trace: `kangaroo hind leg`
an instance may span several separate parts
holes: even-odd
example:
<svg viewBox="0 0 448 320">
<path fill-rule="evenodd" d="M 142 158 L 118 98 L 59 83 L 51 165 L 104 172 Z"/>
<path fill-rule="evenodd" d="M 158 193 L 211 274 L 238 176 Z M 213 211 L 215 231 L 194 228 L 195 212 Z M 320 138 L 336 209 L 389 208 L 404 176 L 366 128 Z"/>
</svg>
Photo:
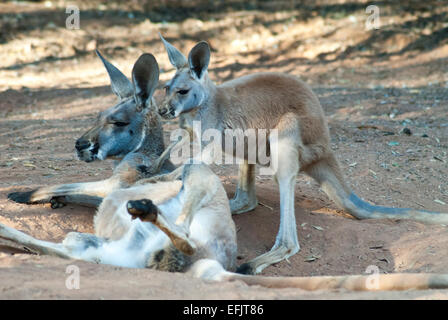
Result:
<svg viewBox="0 0 448 320">
<path fill-rule="evenodd" d="M 51 203 L 53 208 L 57 208 L 63 206 L 64 204 L 71 203 L 92 207 L 98 206 L 106 195 L 119 187 L 119 180 L 112 178 L 110 178 L 105 180 L 92 182 L 65 184 L 39 188 L 25 192 L 15 192 L 8 194 L 8 199 L 12 200 L 19 203 L 33 204 L 34 203 Z"/>
<path fill-rule="evenodd" d="M 238 185 L 233 199 L 230 200 L 230 206 L 232 214 L 238 214 L 247 212 L 255 209 L 258 203 L 255 192 L 255 164 L 249 164 L 248 160 L 244 160 L 239 169 L 239 176 Z"/>
<path fill-rule="evenodd" d="M 3 238 L 12 241 L 43 255 L 49 255 L 56 256 L 64 258 L 73 258 L 70 254 L 69 250 L 62 244 L 39 240 L 22 232 L 15 229 L 2 224 L 0 224 L 0 238 Z"/>
<path fill-rule="evenodd" d="M 271 148 L 275 152 L 271 152 L 272 157 L 278 157 L 273 161 L 277 162 L 275 169 L 275 179 L 278 183 L 280 196 L 280 223 L 279 230 L 274 245 L 270 251 L 242 265 L 238 268 L 237 272 L 242 273 L 253 274 L 258 273 L 271 264 L 284 260 L 298 252 L 300 248 L 298 240 L 294 208 L 294 194 L 295 180 L 299 170 L 299 142 L 297 131 L 293 130 L 289 130 L 286 132 L 279 132 L 278 137 L 274 139 L 272 135 L 270 140 Z M 281 153 L 277 152 L 281 149 Z"/>
<path fill-rule="evenodd" d="M 53 242 L 40 240 L 15 229 L 2 224 L 0 224 L 0 237 L 14 242 L 27 248 L 41 255 L 48 255 L 68 259 L 79 259 L 94 262 L 100 262 L 102 245 L 106 242 L 106 240 L 91 234 L 75 232 L 68 233 L 62 243 L 55 243 Z M 88 249 L 95 249 L 89 251 Z"/>
</svg>

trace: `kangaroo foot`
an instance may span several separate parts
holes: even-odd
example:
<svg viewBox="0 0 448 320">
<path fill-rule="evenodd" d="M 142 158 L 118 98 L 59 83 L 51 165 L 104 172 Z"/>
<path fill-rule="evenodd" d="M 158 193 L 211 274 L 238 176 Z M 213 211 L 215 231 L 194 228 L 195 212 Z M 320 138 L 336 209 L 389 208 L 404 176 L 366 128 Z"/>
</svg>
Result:
<svg viewBox="0 0 448 320">
<path fill-rule="evenodd" d="M 132 216 L 132 220 L 138 218 L 143 221 L 150 222 L 155 222 L 158 214 L 158 210 L 151 200 L 147 199 L 142 199 L 140 200 L 131 200 L 127 202 L 127 209 L 128 213 Z"/>
<path fill-rule="evenodd" d="M 230 200 L 230 206 L 232 214 L 239 214 L 254 210 L 257 207 L 258 203 L 257 199 L 254 195 L 252 196 L 248 193 L 238 189 L 233 199 Z"/>
<path fill-rule="evenodd" d="M 64 201 L 62 201 L 66 198 L 62 196 L 63 197 L 54 197 L 50 199 L 51 208 L 54 209 L 56 209 L 64 207 L 66 205 Z"/>
</svg>

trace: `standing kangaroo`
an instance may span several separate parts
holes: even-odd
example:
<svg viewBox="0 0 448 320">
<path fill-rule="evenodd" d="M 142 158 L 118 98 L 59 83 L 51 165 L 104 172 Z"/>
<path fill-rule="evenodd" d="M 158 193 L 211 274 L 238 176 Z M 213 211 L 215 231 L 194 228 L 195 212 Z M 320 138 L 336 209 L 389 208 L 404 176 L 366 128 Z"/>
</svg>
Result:
<svg viewBox="0 0 448 320">
<path fill-rule="evenodd" d="M 98 207 L 104 197 L 114 190 L 131 186 L 141 178 L 147 176 L 147 172 L 170 172 L 175 166 L 169 161 L 155 161 L 161 156 L 165 149 L 163 138 L 163 130 L 160 117 L 157 112 L 157 108 L 152 97 L 154 91 L 158 83 L 159 73 L 158 65 L 153 56 L 148 54 L 142 55 L 135 64 L 132 73 L 132 82 L 96 50 L 110 77 L 112 91 L 119 97 L 119 103 L 98 114 L 95 125 L 81 136 L 76 142 L 75 147 L 79 159 L 88 162 L 96 160 L 112 159 L 121 160 L 114 169 L 113 174 L 110 178 L 104 180 L 92 182 L 65 184 L 39 188 L 28 192 L 14 192 L 9 194 L 8 198 L 20 203 L 29 203 L 50 202 L 53 208 L 59 207 L 66 203 L 75 203 L 88 206 Z M 143 104 L 143 99 L 148 103 Z M 165 156 L 170 154 L 166 151 Z"/>
<path fill-rule="evenodd" d="M 280 200 L 280 225 L 273 248 L 268 252 L 241 266 L 238 271 L 242 273 L 259 273 L 266 267 L 289 257 L 298 252 L 300 248 L 298 240 L 294 210 L 294 194 L 296 177 L 299 171 L 306 173 L 317 181 L 329 197 L 339 207 L 359 219 L 378 218 L 411 219 L 429 223 L 448 223 L 448 214 L 409 209 L 392 208 L 373 205 L 359 198 L 350 188 L 345 181 L 339 165 L 330 147 L 330 136 L 323 110 L 317 97 L 306 84 L 294 76 L 280 73 L 260 73 L 244 76 L 216 86 L 209 77 L 207 71 L 210 59 L 210 47 L 204 40 L 195 45 L 188 55 L 188 59 L 177 49 L 161 36 L 171 63 L 176 69 L 175 75 L 166 85 L 166 96 L 158 111 L 163 117 L 169 119 L 189 113 L 193 121 L 200 121 L 202 132 L 195 132 L 200 142 L 203 132 L 211 127 L 222 132 L 227 129 L 265 129 L 272 133 L 275 129 L 277 134 L 269 136 L 267 150 L 271 150 L 271 160 L 275 158 L 277 163 L 274 177 L 279 186 Z M 234 198 L 229 201 L 232 213 L 237 214 L 253 210 L 257 205 L 255 190 L 255 164 L 250 162 L 245 158 L 239 169 L 238 184 Z M 209 151 L 205 145 L 203 154 Z M 158 180 L 166 180 L 162 175 Z"/>
</svg>

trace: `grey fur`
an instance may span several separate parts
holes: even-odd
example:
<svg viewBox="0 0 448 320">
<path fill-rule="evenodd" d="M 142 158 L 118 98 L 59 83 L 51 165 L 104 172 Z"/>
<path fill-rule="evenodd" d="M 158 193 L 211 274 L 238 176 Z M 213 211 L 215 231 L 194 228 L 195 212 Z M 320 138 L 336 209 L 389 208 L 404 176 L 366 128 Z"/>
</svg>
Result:
<svg viewBox="0 0 448 320">
<path fill-rule="evenodd" d="M 98 55 L 101 59 L 110 77 L 112 90 L 121 99 L 118 103 L 104 111 L 100 112 L 93 127 L 81 136 L 77 141 L 76 145 L 78 157 L 86 162 L 109 159 L 119 160 L 111 177 L 105 180 L 93 182 L 65 184 L 39 188 L 28 192 L 13 192 L 8 195 L 9 199 L 22 203 L 31 203 L 52 202 L 52 207 L 56 208 L 68 203 L 75 203 L 88 206 L 98 206 L 106 195 L 119 188 L 127 188 L 142 178 L 161 172 L 171 172 L 175 167 L 165 156 L 161 162 L 159 158 L 165 150 L 163 139 L 163 129 L 156 105 L 152 98 L 153 93 L 158 83 L 159 71 L 157 62 L 151 54 L 142 54 L 133 67 L 133 82 L 129 81 L 124 75 L 98 52 Z M 150 168 L 150 170 L 141 170 L 141 168 Z"/>
</svg>

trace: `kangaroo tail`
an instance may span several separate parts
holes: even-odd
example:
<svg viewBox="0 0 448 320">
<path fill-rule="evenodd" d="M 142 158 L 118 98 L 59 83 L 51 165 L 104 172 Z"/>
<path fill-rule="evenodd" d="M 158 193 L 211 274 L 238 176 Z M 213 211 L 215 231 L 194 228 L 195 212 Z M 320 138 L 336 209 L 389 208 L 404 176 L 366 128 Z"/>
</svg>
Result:
<svg viewBox="0 0 448 320">
<path fill-rule="evenodd" d="M 432 274 L 424 273 L 420 274 L 412 273 L 381 274 L 363 275 L 327 276 L 297 277 L 277 277 L 246 275 L 226 271 L 223 267 L 217 260 L 207 259 L 202 259 L 195 262 L 188 271 L 192 276 L 208 280 L 223 281 L 242 281 L 249 285 L 257 285 L 269 288 L 297 288 L 310 291 L 319 290 L 345 289 L 354 291 L 403 290 L 410 290 L 441 289 L 448 288 L 448 274 Z"/>
<path fill-rule="evenodd" d="M 448 213 L 442 213 L 406 208 L 395 208 L 373 205 L 361 199 L 346 185 L 338 163 L 332 154 L 319 161 L 304 169 L 305 172 L 316 180 L 329 197 L 332 200 L 342 209 L 359 219 L 378 219 L 382 218 L 401 219 L 405 219 L 414 220 L 426 223 L 439 224 L 448 224 Z"/>
<path fill-rule="evenodd" d="M 345 289 L 355 291 L 375 291 L 380 290 L 384 291 L 397 290 L 414 290 L 437 289 L 448 288 L 448 274 L 422 274 L 404 273 L 390 274 L 368 275 L 327 276 L 299 277 L 271 277 L 247 275 L 226 272 L 220 278 L 227 281 L 238 280 L 242 281 L 249 285 L 258 285 L 270 288 L 298 288 L 309 291 L 320 290 Z"/>
</svg>

